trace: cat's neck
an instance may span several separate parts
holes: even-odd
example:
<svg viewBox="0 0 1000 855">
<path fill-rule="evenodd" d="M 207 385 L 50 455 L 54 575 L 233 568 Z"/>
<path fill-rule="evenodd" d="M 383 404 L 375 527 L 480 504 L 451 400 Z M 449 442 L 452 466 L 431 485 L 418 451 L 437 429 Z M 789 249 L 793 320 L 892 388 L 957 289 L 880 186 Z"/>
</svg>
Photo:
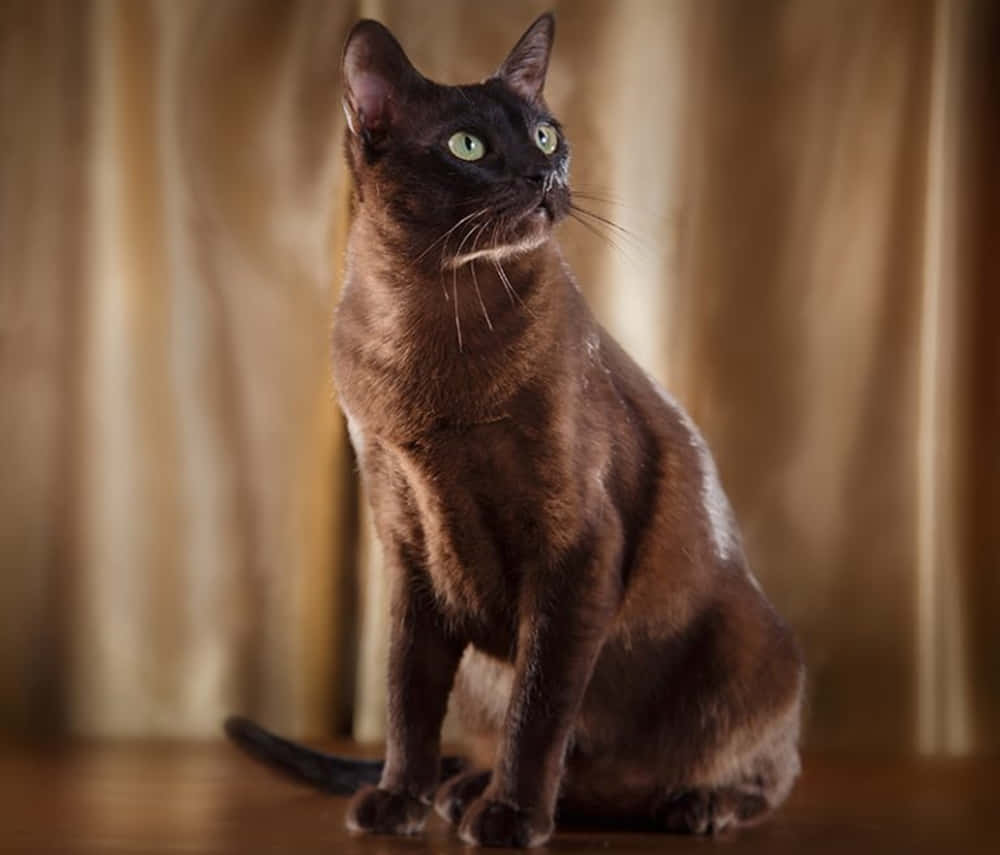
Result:
<svg viewBox="0 0 1000 855">
<path fill-rule="evenodd" d="M 416 244 L 361 210 L 353 225 L 349 243 L 349 273 L 351 297 L 365 306 L 372 320 L 444 341 L 452 339 L 455 352 L 486 357 L 492 348 L 510 346 L 515 339 L 530 333 L 539 322 L 544 324 L 564 297 L 569 275 L 557 243 L 551 238 L 540 243 L 465 252 L 457 259 L 442 246 Z"/>
<path fill-rule="evenodd" d="M 379 390 L 398 401 L 399 406 L 378 405 L 379 414 L 397 412 L 434 414 L 447 420 L 474 421 L 491 419 L 519 389 L 533 382 L 559 350 L 581 334 L 577 328 L 585 319 L 585 310 L 555 242 L 551 240 L 520 254 L 494 258 L 484 255 L 457 266 L 441 265 L 440 255 L 429 264 L 413 261 L 412 249 L 387 239 L 362 216 L 353 223 L 348 252 L 348 274 L 335 328 L 335 347 L 349 348 L 378 378 Z M 366 407 L 373 381 L 357 379 L 357 400 L 349 402 L 350 407 Z"/>
</svg>

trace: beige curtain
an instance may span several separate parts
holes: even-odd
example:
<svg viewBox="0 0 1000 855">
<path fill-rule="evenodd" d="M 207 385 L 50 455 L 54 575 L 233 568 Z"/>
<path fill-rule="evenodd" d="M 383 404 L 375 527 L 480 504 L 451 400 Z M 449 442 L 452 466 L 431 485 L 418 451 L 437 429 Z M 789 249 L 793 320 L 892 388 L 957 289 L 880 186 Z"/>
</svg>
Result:
<svg viewBox="0 0 1000 855">
<path fill-rule="evenodd" d="M 989 0 L 758 0 L 435 2 L 24 0 L 0 5 L 0 725 L 12 735 L 211 736 L 227 711 L 244 710 L 295 736 L 381 735 L 384 606 L 378 559 L 329 378 L 327 338 L 350 203 L 340 151 L 339 54 L 345 32 L 359 15 L 384 20 L 427 75 L 450 83 L 478 79 L 495 66 L 535 14 L 554 4 L 559 29 L 547 93 L 574 146 L 573 177 L 582 203 L 628 231 L 565 225 L 562 243 L 595 310 L 629 350 L 687 404 L 714 447 L 760 580 L 800 633 L 812 669 L 806 742 L 820 748 L 985 752 L 1000 749 L 1000 409 L 998 299 L 1000 16 Z"/>
</svg>

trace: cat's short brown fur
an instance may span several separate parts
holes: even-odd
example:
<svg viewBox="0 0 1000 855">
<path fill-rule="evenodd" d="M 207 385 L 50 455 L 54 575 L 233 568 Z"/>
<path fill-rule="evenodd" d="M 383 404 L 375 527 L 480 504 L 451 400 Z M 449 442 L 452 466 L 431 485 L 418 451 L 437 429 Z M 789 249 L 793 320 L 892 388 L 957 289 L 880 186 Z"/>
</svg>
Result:
<svg viewBox="0 0 1000 855">
<path fill-rule="evenodd" d="M 356 24 L 344 50 L 346 150 L 357 192 L 345 283 L 333 330 L 333 369 L 381 540 L 391 591 L 387 754 L 380 782 L 356 793 L 347 816 L 352 830 L 408 834 L 420 830 L 432 805 L 472 844 L 534 846 L 550 838 L 557 813 L 663 830 L 706 832 L 759 820 L 785 798 L 799 769 L 797 745 L 804 672 L 797 644 L 749 571 L 730 509 L 705 442 L 681 407 L 666 395 L 593 318 L 551 234 L 569 209 L 568 147 L 541 96 L 555 25 L 547 14 L 531 26 L 494 76 L 477 86 L 435 85 L 415 72 L 391 33 L 372 20 Z M 452 687 L 468 728 L 493 747 L 490 768 L 465 772 L 439 786 L 439 734 Z M 465 161 L 450 148 L 454 135 L 471 135 L 483 146 L 480 158 Z"/>
</svg>

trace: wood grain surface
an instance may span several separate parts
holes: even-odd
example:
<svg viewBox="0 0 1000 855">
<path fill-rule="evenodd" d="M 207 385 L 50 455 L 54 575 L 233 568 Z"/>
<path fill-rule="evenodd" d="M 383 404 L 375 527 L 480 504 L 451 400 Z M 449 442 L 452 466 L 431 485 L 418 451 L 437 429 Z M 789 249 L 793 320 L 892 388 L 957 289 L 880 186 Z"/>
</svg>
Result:
<svg viewBox="0 0 1000 855">
<path fill-rule="evenodd" d="M 0 851 L 24 853 L 270 853 L 376 855 L 470 852 L 441 820 L 433 816 L 423 837 L 408 839 L 352 836 L 342 826 L 346 799 L 325 796 L 278 776 L 222 742 L 193 744 L 98 744 L 38 749 L 18 747 L 0 750 Z M 746 853 L 944 853 L 1000 853 L 998 829 L 1000 765 L 990 760 L 925 760 L 867 756 L 805 756 L 805 772 L 789 801 L 769 823 L 726 837 L 707 839 L 595 830 L 562 831 L 545 848 L 558 853 L 648 852 L 742 855 Z M 358 751 L 357 746 L 339 745 L 340 751 Z"/>
</svg>

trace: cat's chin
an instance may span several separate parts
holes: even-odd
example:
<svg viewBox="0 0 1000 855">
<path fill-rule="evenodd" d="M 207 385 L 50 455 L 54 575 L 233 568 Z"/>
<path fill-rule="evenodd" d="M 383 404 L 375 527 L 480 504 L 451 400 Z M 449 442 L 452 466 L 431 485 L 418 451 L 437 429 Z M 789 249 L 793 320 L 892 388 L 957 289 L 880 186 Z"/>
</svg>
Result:
<svg viewBox="0 0 1000 855">
<path fill-rule="evenodd" d="M 569 196 L 563 192 L 553 192 L 545 195 L 530 215 L 534 219 L 543 221 L 549 229 L 566 217 L 570 207 Z"/>
<path fill-rule="evenodd" d="M 529 230 L 506 243 L 456 256 L 449 260 L 446 265 L 450 269 L 458 268 L 480 259 L 496 263 L 522 256 L 539 248 L 549 239 L 550 230 L 547 216 L 543 214 L 538 219 L 542 227 Z"/>
<path fill-rule="evenodd" d="M 450 269 L 458 268 L 477 260 L 483 260 L 496 263 L 522 256 L 540 247 L 549 240 L 552 231 L 553 215 L 544 204 L 523 213 L 506 235 L 493 245 L 457 255 L 446 261 L 444 266 Z"/>
<path fill-rule="evenodd" d="M 525 213 L 517 224 L 515 241 L 526 241 L 537 240 L 541 242 L 548 239 L 554 224 L 558 218 L 557 209 L 552 200 L 546 198 Z"/>
<path fill-rule="evenodd" d="M 546 229 L 553 223 L 555 215 L 547 202 L 543 202 L 528 215 L 529 222 L 543 224 Z"/>
</svg>

